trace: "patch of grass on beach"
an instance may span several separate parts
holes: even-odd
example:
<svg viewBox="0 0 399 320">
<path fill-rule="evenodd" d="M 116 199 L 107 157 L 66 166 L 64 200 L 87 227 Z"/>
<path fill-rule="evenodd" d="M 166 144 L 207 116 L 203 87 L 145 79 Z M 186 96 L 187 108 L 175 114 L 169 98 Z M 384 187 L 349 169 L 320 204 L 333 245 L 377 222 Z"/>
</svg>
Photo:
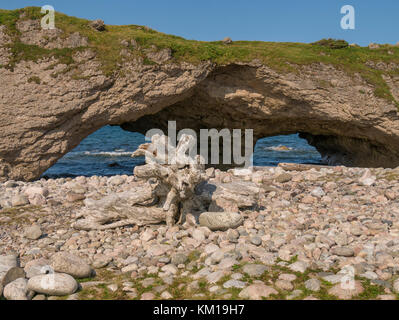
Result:
<svg viewBox="0 0 399 320">
<path fill-rule="evenodd" d="M 124 282 L 130 282 L 132 288 L 136 288 L 137 297 L 133 299 L 140 299 L 142 294 L 148 292 L 152 292 L 155 296 L 155 300 L 161 300 L 161 292 L 166 291 L 172 295 L 173 300 L 193 299 L 200 300 L 235 300 L 240 299 L 239 294 L 242 289 L 234 288 L 223 289 L 223 284 L 232 278 L 230 274 L 225 275 L 215 284 L 208 283 L 205 279 L 201 279 L 197 280 L 197 286 L 190 286 L 194 281 L 191 276 L 183 276 L 179 273 L 174 276 L 173 283 L 169 285 L 165 284 L 162 278 L 157 275 L 151 274 L 143 274 L 135 278 L 131 278 L 129 274 L 124 274 L 117 271 L 113 271 L 105 269 L 99 269 L 95 278 L 78 280 L 79 282 L 98 281 L 102 283 L 90 287 L 83 290 L 78 293 L 80 299 L 91 300 L 125 300 L 132 299 L 129 294 L 122 291 Z M 250 285 L 256 280 L 261 282 L 276 289 L 278 293 L 263 299 L 266 300 L 285 300 L 289 299 L 300 300 L 311 296 L 317 299 L 324 300 L 338 300 L 338 297 L 332 295 L 328 292 L 334 285 L 320 278 L 316 275 L 322 270 L 307 270 L 303 273 L 295 272 L 284 266 L 277 265 L 273 265 L 262 275 L 258 277 L 254 277 L 244 274 L 241 280 Z M 368 279 L 356 277 L 361 282 L 364 289 L 363 293 L 357 296 L 352 297 L 352 300 L 375 300 L 379 295 L 384 294 L 384 289 L 381 285 L 374 284 Z M 283 290 L 276 287 L 275 283 L 282 273 L 291 274 L 295 275 L 296 279 L 292 282 L 293 286 L 292 290 Z M 320 290 L 316 292 L 309 290 L 305 287 L 305 281 L 313 278 L 318 278 L 321 284 Z M 152 278 L 154 282 L 145 288 L 142 284 L 142 280 Z M 112 283 L 118 285 L 118 291 L 112 292 L 107 286 Z M 242 267 L 247 263 L 243 263 L 237 264 L 234 271 L 238 271 L 242 273 Z M 219 286 L 220 291 L 212 293 L 208 290 L 215 285 Z M 302 292 L 295 297 L 288 298 L 294 290 L 299 290 Z M 165 286 L 165 289 L 159 290 L 154 290 L 159 286 Z M 337 270 L 330 269 L 331 273 L 336 273 Z"/>
<path fill-rule="evenodd" d="M 374 300 L 376 299 L 378 295 L 383 295 L 385 294 L 384 289 L 383 287 L 377 284 L 373 284 L 369 279 L 361 278 L 357 277 L 358 280 L 360 280 L 364 289 L 363 293 L 362 293 L 352 299 L 357 300 Z"/>
<path fill-rule="evenodd" d="M 40 210 L 42 208 L 41 206 L 27 205 L 26 206 L 7 208 L 1 209 L 0 212 L 0 217 L 5 217 L 7 220 L 7 217 L 11 218 L 11 219 L 4 221 L 0 221 L 0 225 L 16 225 L 29 223 L 31 218 L 32 214 L 36 215 Z"/>
<path fill-rule="evenodd" d="M 41 83 L 41 79 L 37 76 L 33 76 L 28 79 L 28 83 L 34 83 L 39 84 Z"/>
</svg>

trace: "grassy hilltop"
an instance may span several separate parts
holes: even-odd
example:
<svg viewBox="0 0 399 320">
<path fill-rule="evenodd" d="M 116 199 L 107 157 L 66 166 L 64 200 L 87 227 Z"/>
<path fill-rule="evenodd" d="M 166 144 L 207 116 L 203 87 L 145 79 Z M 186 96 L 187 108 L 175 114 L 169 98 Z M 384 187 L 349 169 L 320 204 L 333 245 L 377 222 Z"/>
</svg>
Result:
<svg viewBox="0 0 399 320">
<path fill-rule="evenodd" d="M 144 50 L 154 45 L 159 49 L 171 48 L 174 61 L 187 61 L 195 64 L 204 61 L 211 61 L 217 64 L 221 65 L 237 62 L 247 62 L 258 59 L 268 66 L 280 72 L 298 72 L 297 66 L 315 63 L 321 63 L 330 64 L 350 74 L 359 73 L 364 79 L 375 87 L 375 95 L 396 103 L 386 83 L 382 77 L 383 73 L 399 73 L 398 70 L 388 71 L 376 70 L 365 63 L 370 62 L 399 63 L 399 47 L 388 45 L 382 45 L 377 49 L 372 50 L 367 47 L 346 47 L 344 42 L 338 42 L 335 49 L 330 42 L 315 44 L 263 42 L 259 41 L 235 41 L 231 44 L 227 45 L 222 42 L 208 42 L 189 40 L 179 37 L 158 32 L 145 27 L 134 25 L 117 26 L 107 25 L 105 31 L 99 32 L 90 27 L 88 20 L 68 16 L 57 12 L 55 16 L 56 27 L 64 31 L 62 37 L 66 37 L 76 31 L 89 39 L 89 47 L 95 51 L 102 64 L 102 68 L 105 74 L 110 75 L 118 72 L 118 66 L 122 59 L 120 52 L 124 47 L 120 41 L 135 39 L 140 49 L 129 48 L 134 56 L 142 56 L 146 64 L 153 64 L 145 55 Z M 72 54 L 85 48 L 69 49 L 45 49 L 37 46 L 23 44 L 19 39 L 19 32 L 16 27 L 16 22 L 24 12 L 23 19 L 41 19 L 40 7 L 28 7 L 11 11 L 0 9 L 0 24 L 5 25 L 13 40 L 11 45 L 12 57 L 10 64 L 6 67 L 11 68 L 21 60 L 31 60 L 35 61 L 45 56 L 56 56 L 62 63 L 69 64 L 73 63 Z"/>
</svg>

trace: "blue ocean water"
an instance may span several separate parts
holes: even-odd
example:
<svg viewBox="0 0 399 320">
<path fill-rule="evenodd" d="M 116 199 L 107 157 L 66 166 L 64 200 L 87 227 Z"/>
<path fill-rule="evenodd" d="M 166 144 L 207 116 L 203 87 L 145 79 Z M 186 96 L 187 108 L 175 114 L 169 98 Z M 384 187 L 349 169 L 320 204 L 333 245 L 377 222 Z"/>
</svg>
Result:
<svg viewBox="0 0 399 320">
<path fill-rule="evenodd" d="M 89 136 L 81 142 L 79 146 L 67 154 L 43 174 L 43 176 L 52 178 L 63 177 L 89 176 L 105 176 L 120 175 L 124 174 L 131 175 L 135 166 L 144 164 L 144 158 L 131 158 L 132 152 L 136 150 L 140 144 L 145 143 L 145 137 L 138 133 L 127 132 L 116 126 L 106 126 Z M 276 166 L 280 163 L 284 162 L 301 163 L 320 163 L 321 158 L 319 153 L 304 140 L 295 135 L 288 135 L 265 138 L 258 141 L 256 145 L 253 159 L 255 166 Z"/>
</svg>

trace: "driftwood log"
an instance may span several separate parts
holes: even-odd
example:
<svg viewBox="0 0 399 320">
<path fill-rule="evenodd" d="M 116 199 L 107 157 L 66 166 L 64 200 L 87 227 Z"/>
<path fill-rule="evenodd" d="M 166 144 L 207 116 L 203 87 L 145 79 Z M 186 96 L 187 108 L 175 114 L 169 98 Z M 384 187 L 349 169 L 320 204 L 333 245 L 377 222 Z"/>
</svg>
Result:
<svg viewBox="0 0 399 320">
<path fill-rule="evenodd" d="M 185 214 L 202 205 L 195 196 L 195 187 L 206 179 L 205 169 L 199 156 L 186 155 L 189 149 L 195 142 L 193 136 L 183 135 L 176 148 L 170 145 L 168 137 L 156 135 L 152 139 L 152 143 L 140 146 L 133 156 L 146 156 L 146 165 L 136 167 L 134 173 L 137 183 L 131 190 L 125 192 L 111 194 L 99 200 L 85 199 L 85 205 L 77 215 L 78 220 L 74 224 L 75 229 L 92 230 L 100 230 L 114 228 L 129 225 L 145 225 L 165 222 L 169 225 L 184 222 Z"/>
</svg>

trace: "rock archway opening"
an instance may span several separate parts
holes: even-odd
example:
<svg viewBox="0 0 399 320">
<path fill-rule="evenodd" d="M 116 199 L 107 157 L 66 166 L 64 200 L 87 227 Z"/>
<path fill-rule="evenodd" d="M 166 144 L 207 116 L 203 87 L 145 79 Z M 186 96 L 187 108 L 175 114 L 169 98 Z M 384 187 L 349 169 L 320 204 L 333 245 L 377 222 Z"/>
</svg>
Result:
<svg viewBox="0 0 399 320">
<path fill-rule="evenodd" d="M 136 150 L 138 146 L 146 142 L 143 134 L 136 132 L 127 131 L 118 126 L 105 126 L 87 137 L 75 148 L 60 159 L 41 176 L 45 178 L 52 178 L 86 176 L 94 176 L 131 175 L 135 166 L 144 164 L 144 158 L 131 158 L 132 152 Z M 253 155 L 253 164 L 256 166 L 276 166 L 280 163 L 285 162 L 291 163 L 321 164 L 322 158 L 318 151 L 313 147 L 308 144 L 306 140 L 299 137 L 299 133 L 298 134 L 282 135 L 260 139 L 256 142 Z M 215 165 L 215 167 L 224 167 Z"/>
<path fill-rule="evenodd" d="M 46 178 L 88 176 L 94 176 L 131 175 L 135 166 L 144 164 L 144 158 L 131 158 L 132 152 L 136 150 L 140 144 L 145 143 L 145 138 L 142 134 L 123 130 L 118 126 L 105 126 L 87 137 L 75 148 L 60 159 L 42 175 Z"/>
<path fill-rule="evenodd" d="M 275 166 L 281 163 L 289 163 L 312 164 L 318 165 L 323 164 L 322 157 L 315 147 L 309 145 L 305 139 L 300 138 L 299 134 L 292 134 L 290 135 L 281 135 L 260 139 L 258 140 L 254 149 L 253 160 L 254 166 Z"/>
</svg>

